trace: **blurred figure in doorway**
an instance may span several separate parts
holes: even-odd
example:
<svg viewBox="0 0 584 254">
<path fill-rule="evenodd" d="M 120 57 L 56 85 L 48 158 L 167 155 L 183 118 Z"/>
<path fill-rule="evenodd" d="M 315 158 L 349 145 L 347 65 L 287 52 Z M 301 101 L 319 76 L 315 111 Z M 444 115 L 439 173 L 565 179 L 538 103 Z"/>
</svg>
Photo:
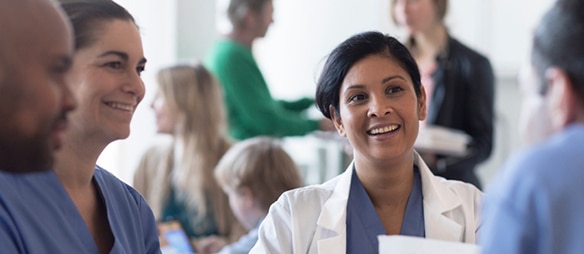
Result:
<svg viewBox="0 0 584 254">
<path fill-rule="evenodd" d="M 475 169 L 478 164 L 489 158 L 493 147 L 494 123 L 494 75 L 492 67 L 488 59 L 482 55 L 464 45 L 450 35 L 444 21 L 447 11 L 448 0 L 391 0 L 391 12 L 393 21 L 399 26 L 405 28 L 409 36 L 405 44 L 411 52 L 419 66 L 423 85 L 427 94 L 427 119 L 422 123 L 422 127 L 434 125 L 441 126 L 462 131 L 471 137 L 465 156 L 451 156 L 429 152 L 421 153 L 425 161 L 435 174 L 449 179 L 460 180 L 471 183 L 481 189 L 481 184 L 476 174 Z"/>
</svg>

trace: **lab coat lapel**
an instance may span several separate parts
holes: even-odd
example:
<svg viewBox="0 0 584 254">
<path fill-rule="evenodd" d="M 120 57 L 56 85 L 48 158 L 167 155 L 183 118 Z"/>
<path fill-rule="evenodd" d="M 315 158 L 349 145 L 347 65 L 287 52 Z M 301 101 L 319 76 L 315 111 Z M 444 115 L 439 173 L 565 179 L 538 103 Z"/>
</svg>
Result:
<svg viewBox="0 0 584 254">
<path fill-rule="evenodd" d="M 445 180 L 441 178 L 434 177 L 425 163 L 421 159 L 417 152 L 415 160 L 419 168 L 422 180 L 422 186 L 424 201 L 424 208 L 425 230 L 426 238 L 458 242 L 462 241 L 463 235 L 463 226 L 452 218 L 452 211 L 462 205 L 462 201 L 445 185 L 439 182 Z"/>
<path fill-rule="evenodd" d="M 330 198 L 325 202 L 321 213 L 317 222 L 318 228 L 315 237 L 318 242 L 318 253 L 346 253 L 346 209 L 349 193 L 353 168 L 353 164 L 352 162 L 339 179 Z"/>
</svg>

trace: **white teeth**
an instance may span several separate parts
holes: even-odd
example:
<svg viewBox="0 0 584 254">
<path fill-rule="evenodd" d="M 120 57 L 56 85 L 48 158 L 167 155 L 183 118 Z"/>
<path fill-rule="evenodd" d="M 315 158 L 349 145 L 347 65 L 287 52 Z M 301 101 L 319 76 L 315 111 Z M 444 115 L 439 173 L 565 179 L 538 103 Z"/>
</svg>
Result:
<svg viewBox="0 0 584 254">
<path fill-rule="evenodd" d="M 134 110 L 134 107 L 130 105 L 113 102 L 108 103 L 106 104 L 111 107 L 116 109 L 120 109 L 126 111 L 130 111 L 130 112 Z"/>
<path fill-rule="evenodd" d="M 370 131 L 370 134 L 374 134 L 373 135 L 377 134 L 381 134 L 396 130 L 398 127 L 398 125 L 392 125 L 390 126 L 383 127 L 381 128 L 377 128 Z"/>
</svg>

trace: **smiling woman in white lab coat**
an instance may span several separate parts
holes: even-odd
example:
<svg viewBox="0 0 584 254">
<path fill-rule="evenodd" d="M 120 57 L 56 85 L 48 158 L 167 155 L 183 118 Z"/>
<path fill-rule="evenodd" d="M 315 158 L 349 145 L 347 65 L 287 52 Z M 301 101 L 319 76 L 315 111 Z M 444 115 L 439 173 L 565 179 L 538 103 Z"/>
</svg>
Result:
<svg viewBox="0 0 584 254">
<path fill-rule="evenodd" d="M 419 122 L 426 117 L 426 98 L 424 89 L 421 85 L 418 67 L 407 49 L 396 39 L 377 32 L 365 32 L 349 38 L 332 51 L 325 65 L 317 86 L 316 102 L 323 115 L 332 120 L 339 134 L 347 138 L 353 147 L 354 160 L 344 173 L 321 185 L 304 187 L 284 193 L 272 206 L 259 231 L 259 239 L 251 253 L 378 253 L 378 235 L 405 235 L 459 242 L 475 243 L 479 222 L 478 214 L 481 192 L 472 185 L 457 181 L 450 181 L 433 175 L 413 147 L 418 132 Z"/>
</svg>

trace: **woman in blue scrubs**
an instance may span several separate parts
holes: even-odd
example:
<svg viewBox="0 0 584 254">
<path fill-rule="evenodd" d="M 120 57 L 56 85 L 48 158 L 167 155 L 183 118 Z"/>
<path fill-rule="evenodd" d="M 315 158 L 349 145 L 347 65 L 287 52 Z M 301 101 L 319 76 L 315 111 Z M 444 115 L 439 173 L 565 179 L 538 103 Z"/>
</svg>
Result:
<svg viewBox="0 0 584 254">
<path fill-rule="evenodd" d="M 259 240 L 251 253 L 378 253 L 378 235 L 405 235 L 458 242 L 475 243 L 479 222 L 478 214 L 481 192 L 474 186 L 463 182 L 446 180 L 433 175 L 428 167 L 414 149 L 413 145 L 418 135 L 419 123 L 426 118 L 426 97 L 424 89 L 421 85 L 419 71 L 415 61 L 405 46 L 396 39 L 377 32 L 365 32 L 351 37 L 334 49 L 328 59 L 318 82 L 316 102 L 323 115 L 332 121 L 340 135 L 347 138 L 353 148 L 354 160 L 344 173 L 324 184 L 297 189 L 286 193 L 274 204 L 259 230 Z"/>
<path fill-rule="evenodd" d="M 98 157 L 105 147 L 113 141 L 127 138 L 130 133 L 130 122 L 137 106 L 144 97 L 145 88 L 140 75 L 146 64 L 139 30 L 132 16 L 122 7 L 112 1 L 78 0 L 59 0 L 60 4 L 71 22 L 75 36 L 75 52 L 69 82 L 70 89 L 78 102 L 78 107 L 70 116 L 70 127 L 65 135 L 64 147 L 56 155 L 55 173 L 64 188 L 55 190 L 59 195 L 52 198 L 58 204 L 60 210 L 45 210 L 52 218 L 60 220 L 62 215 L 67 222 L 58 229 L 67 240 L 62 245 L 77 246 L 57 253 L 160 253 L 157 231 L 153 215 L 146 202 L 138 192 L 104 169 L 96 165 Z"/>
</svg>

